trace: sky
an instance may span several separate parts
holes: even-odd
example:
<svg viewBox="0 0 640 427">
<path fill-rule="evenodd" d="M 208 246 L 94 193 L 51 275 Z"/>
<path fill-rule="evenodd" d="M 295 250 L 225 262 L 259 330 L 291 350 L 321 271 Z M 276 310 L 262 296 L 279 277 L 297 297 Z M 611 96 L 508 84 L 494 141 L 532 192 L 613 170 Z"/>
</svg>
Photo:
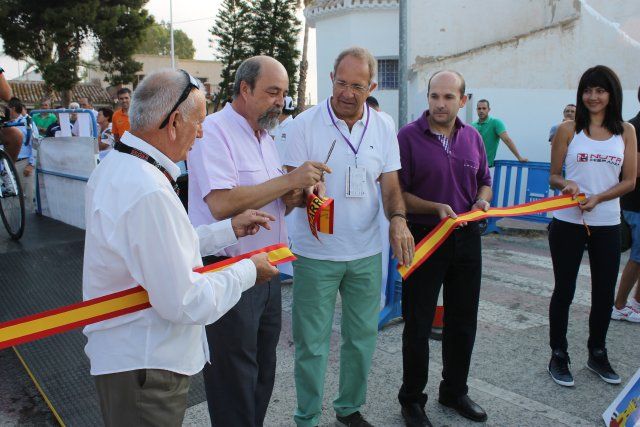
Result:
<svg viewBox="0 0 640 427">
<path fill-rule="evenodd" d="M 196 48 L 196 53 L 195 58 L 209 60 L 213 59 L 213 51 L 209 46 L 208 40 L 210 35 L 209 30 L 213 24 L 221 0 L 173 0 L 173 15 L 175 28 L 185 31 L 189 37 L 193 40 Z M 169 21 L 170 15 L 170 0 L 150 0 L 146 6 L 147 10 L 155 17 L 157 21 Z M 10 79 L 19 76 L 26 66 L 24 62 L 18 62 L 6 56 L 0 56 L 0 66 L 4 68 L 7 76 Z"/>
<path fill-rule="evenodd" d="M 173 0 L 173 14 L 174 28 L 182 30 L 193 40 L 196 50 L 195 59 L 208 60 L 214 60 L 214 52 L 209 43 L 210 34 L 209 29 L 213 26 L 217 12 L 223 0 Z M 163 21 L 168 22 L 170 18 L 170 0 L 149 0 L 146 6 L 147 10 L 155 17 L 156 21 Z M 16 61 L 6 56 L 0 55 L 0 67 L 4 68 L 7 78 L 11 79 L 20 76 L 26 65 L 23 61 Z M 309 55 L 310 65 L 308 81 L 308 86 L 312 92 L 311 97 L 315 100 L 315 38 L 313 34 L 309 41 L 310 50 Z"/>
<path fill-rule="evenodd" d="M 173 14 L 174 28 L 182 30 L 193 40 L 196 51 L 195 59 L 209 60 L 213 60 L 213 51 L 208 41 L 211 35 L 209 29 L 213 26 L 218 9 L 222 0 L 173 0 Z M 157 21 L 163 21 L 168 22 L 170 17 L 170 0 L 150 0 L 147 4 L 147 8 Z"/>
</svg>

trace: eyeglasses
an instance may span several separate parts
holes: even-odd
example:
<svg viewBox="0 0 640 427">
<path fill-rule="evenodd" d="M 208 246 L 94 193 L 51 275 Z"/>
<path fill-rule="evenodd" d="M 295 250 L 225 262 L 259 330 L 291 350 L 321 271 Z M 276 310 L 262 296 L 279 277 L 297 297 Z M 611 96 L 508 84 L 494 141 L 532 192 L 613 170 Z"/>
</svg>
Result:
<svg viewBox="0 0 640 427">
<path fill-rule="evenodd" d="M 335 80 L 334 82 L 334 86 L 336 86 L 341 90 L 345 91 L 348 87 L 350 89 L 355 93 L 362 94 L 368 91 L 369 87 L 367 87 L 357 84 L 348 84 L 344 81 L 340 80 Z"/>
<path fill-rule="evenodd" d="M 166 117 L 160 125 L 159 129 L 163 129 L 168 123 L 171 115 L 180 105 L 183 102 L 187 99 L 192 89 L 199 89 L 198 79 L 196 79 L 184 70 L 180 70 L 187 78 L 187 85 L 176 103 L 173 107 L 169 112 Z"/>
</svg>

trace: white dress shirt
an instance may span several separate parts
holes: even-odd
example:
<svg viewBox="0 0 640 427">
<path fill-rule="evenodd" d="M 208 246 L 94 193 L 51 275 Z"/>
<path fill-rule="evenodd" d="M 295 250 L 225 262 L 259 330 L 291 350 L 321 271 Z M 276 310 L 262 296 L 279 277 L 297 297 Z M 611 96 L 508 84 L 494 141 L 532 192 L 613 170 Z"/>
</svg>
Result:
<svg viewBox="0 0 640 427">
<path fill-rule="evenodd" d="M 209 358 L 204 325 L 216 321 L 238 302 L 243 291 L 255 284 L 256 270 L 251 260 L 244 260 L 221 272 L 210 274 L 195 273 L 192 269 L 202 266 L 201 255 L 214 253 L 237 241 L 229 220 L 214 224 L 201 226 L 194 230 L 181 203 L 166 176 L 154 166 L 134 156 L 114 151 L 102 161 L 90 177 L 86 191 L 86 234 L 83 273 L 83 297 L 87 300 L 142 285 L 148 292 L 152 308 L 147 309 L 93 324 L 83 328 L 88 340 L 85 351 L 91 361 L 91 374 L 96 375 L 148 368 L 163 369 L 191 376 L 200 371 Z M 180 171 L 174 163 L 151 145 L 125 131 L 121 142 L 148 154 L 161 164 L 175 180 Z"/>
</svg>

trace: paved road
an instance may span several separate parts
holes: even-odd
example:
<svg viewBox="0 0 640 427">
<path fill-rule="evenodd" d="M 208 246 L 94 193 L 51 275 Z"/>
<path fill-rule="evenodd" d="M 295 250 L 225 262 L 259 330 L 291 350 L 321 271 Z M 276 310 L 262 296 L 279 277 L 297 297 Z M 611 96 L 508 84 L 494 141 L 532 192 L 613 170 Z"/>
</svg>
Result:
<svg viewBox="0 0 640 427">
<path fill-rule="evenodd" d="M 570 389 L 562 388 L 551 381 L 546 371 L 549 355 L 547 309 L 553 283 L 546 238 L 541 232 L 512 235 L 491 235 L 483 238 L 484 270 L 478 333 L 469 382 L 471 396 L 486 409 L 489 415 L 488 425 L 506 426 L 602 425 L 601 414 L 622 388 L 604 383 L 585 368 L 590 296 L 590 272 L 586 255 L 580 274 L 575 301 L 571 311 L 569 341 L 576 387 Z M 369 381 L 368 401 L 362 412 L 375 426 L 402 426 L 402 421 L 396 396 L 401 376 L 401 322 L 396 322 L 381 331 Z M 4 350 L 0 355 L 0 425 L 53 425 L 54 421 L 16 360 L 13 352 Z M 291 414 L 295 407 L 295 392 L 293 378 L 293 347 L 290 323 L 291 285 L 283 287 L 283 328 L 278 349 L 278 370 L 275 389 L 266 424 L 270 426 L 293 425 Z M 613 322 L 609 332 L 608 345 L 611 362 L 625 381 L 640 365 L 636 341 L 640 330 L 640 325 Z M 441 368 L 440 343 L 432 341 L 431 379 L 427 391 L 431 397 L 426 409 L 434 425 L 466 426 L 475 425 L 437 403 L 437 389 Z M 340 313 L 338 308 L 335 318 L 332 351 L 326 380 L 324 410 L 320 425 L 333 425 L 334 417 L 331 402 L 337 391 Z M 189 408 L 184 425 L 208 425 L 208 414 L 205 403 Z"/>
</svg>

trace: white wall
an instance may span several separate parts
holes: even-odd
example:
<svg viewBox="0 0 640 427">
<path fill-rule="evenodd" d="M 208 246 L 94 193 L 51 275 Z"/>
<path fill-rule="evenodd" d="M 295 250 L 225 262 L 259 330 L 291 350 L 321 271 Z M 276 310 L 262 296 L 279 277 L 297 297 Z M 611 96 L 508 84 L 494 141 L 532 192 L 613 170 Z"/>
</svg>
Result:
<svg viewBox="0 0 640 427">
<path fill-rule="evenodd" d="M 333 68 L 334 60 L 342 50 L 352 46 L 361 46 L 370 50 L 375 57 L 398 57 L 398 9 L 383 10 L 369 9 L 357 9 L 340 15 L 330 15 L 317 20 L 315 25 L 316 35 L 318 102 L 330 96 L 332 88 L 329 75 Z M 375 91 L 372 95 L 378 99 L 382 109 L 390 114 L 397 120 L 398 91 Z"/>
<path fill-rule="evenodd" d="M 596 11 L 614 23 L 619 24 L 620 29 L 636 40 L 640 40 L 640 2 L 636 0 L 624 0 L 620 1 L 602 0 L 586 0 L 586 4 L 590 6 Z"/>
<path fill-rule="evenodd" d="M 550 162 L 550 145 L 548 141 L 549 130 L 552 126 L 561 122 L 563 109 L 567 104 L 576 102 L 576 90 L 497 89 L 493 88 L 481 88 L 467 87 L 467 93 L 472 95 L 472 99 L 458 114 L 459 118 L 465 122 L 477 120 L 477 115 L 475 109 L 477 101 L 481 99 L 489 99 L 491 106 L 490 115 L 501 119 L 505 124 L 509 133 L 522 155 L 532 161 Z M 427 109 L 426 98 L 426 88 L 422 91 L 418 92 L 410 87 L 409 121 L 415 120 Z M 640 109 L 640 105 L 637 98 L 637 90 L 625 90 L 623 96 L 623 118 L 627 120 L 635 116 Z M 505 144 L 501 142 L 496 158 L 502 160 L 516 160 Z"/>
<path fill-rule="evenodd" d="M 412 29 L 411 45 L 414 50 L 422 52 L 422 62 L 414 63 L 409 89 L 409 117 L 415 119 L 426 107 L 426 93 L 428 79 L 434 71 L 446 68 L 457 70 L 463 74 L 467 83 L 467 92 L 473 94 L 470 113 L 461 110 L 460 118 L 476 120 L 475 103 L 483 97 L 491 102 L 491 114 L 503 120 L 522 155 L 533 161 L 549 161 L 548 131 L 551 126 L 561 120 L 563 107 L 568 103 L 575 103 L 577 85 L 580 77 L 587 68 L 597 64 L 605 64 L 614 69 L 620 78 L 624 91 L 624 118 L 631 118 L 638 110 L 637 91 L 640 80 L 640 43 L 630 37 L 606 19 L 577 0 L 573 3 L 580 12 L 577 18 L 569 25 L 555 26 L 520 38 L 462 55 L 445 58 L 428 58 L 436 45 L 430 39 L 435 31 L 426 27 L 421 30 L 422 37 L 417 37 L 418 30 Z M 502 143 L 497 154 L 497 159 L 514 159 L 512 155 Z M 543 15 L 536 7 L 531 6 L 523 12 L 531 12 L 536 20 Z M 503 12 L 497 7 L 487 7 L 488 2 L 484 2 L 484 7 L 502 16 Z M 496 0 L 491 2 L 495 6 L 499 3 L 507 8 L 511 1 Z M 554 2 L 535 2 L 549 9 Z M 475 20 L 469 23 L 471 34 L 477 25 Z M 440 15 L 432 15 L 430 21 L 434 20 L 440 24 Z M 636 2 L 634 10 L 640 15 L 640 2 Z M 523 0 L 514 0 L 513 3 L 530 3 Z M 521 16 L 514 12 L 516 22 Z M 561 1 L 555 6 L 566 4 Z M 422 2 L 412 2 L 423 6 Z M 433 7 L 432 14 L 438 11 Z"/>
<path fill-rule="evenodd" d="M 458 0 L 439 1 L 409 0 L 409 28 L 410 40 L 409 59 L 411 63 L 417 56 L 434 57 L 458 53 L 487 44 L 519 35 L 550 24 L 562 21 L 577 13 L 576 0 L 490 0 L 480 1 Z"/>
<path fill-rule="evenodd" d="M 505 124 L 509 134 L 524 157 L 528 157 L 530 161 L 550 162 L 550 145 L 548 141 L 549 130 L 553 125 L 562 122 L 562 112 L 566 104 L 576 103 L 576 90 L 537 90 L 519 89 L 469 88 L 467 92 L 474 94 L 469 105 L 473 113 L 473 121 L 477 120 L 475 109 L 477 101 L 484 98 L 489 100 L 491 105 L 490 115 L 501 119 Z M 637 91 L 626 90 L 623 96 L 623 117 L 627 120 L 635 116 L 640 108 L 637 97 Z M 499 147 L 496 159 L 515 160 L 514 156 L 502 142 Z M 463 112 L 459 115 L 463 118 Z"/>
</svg>

